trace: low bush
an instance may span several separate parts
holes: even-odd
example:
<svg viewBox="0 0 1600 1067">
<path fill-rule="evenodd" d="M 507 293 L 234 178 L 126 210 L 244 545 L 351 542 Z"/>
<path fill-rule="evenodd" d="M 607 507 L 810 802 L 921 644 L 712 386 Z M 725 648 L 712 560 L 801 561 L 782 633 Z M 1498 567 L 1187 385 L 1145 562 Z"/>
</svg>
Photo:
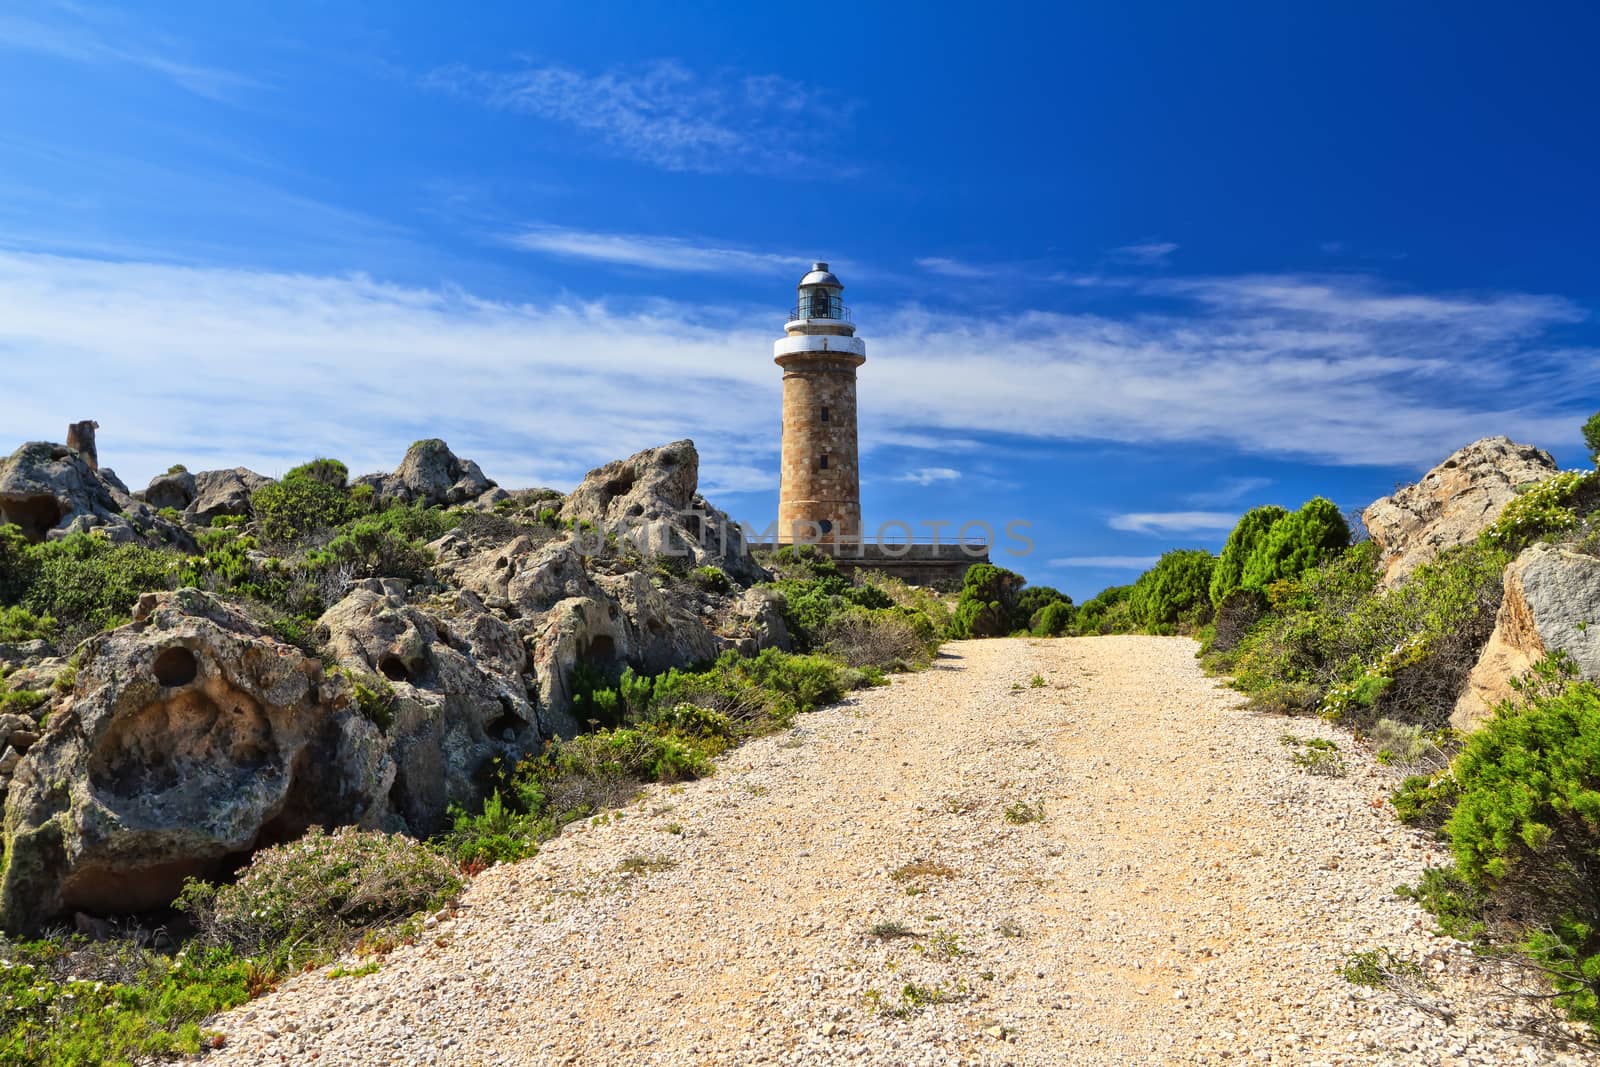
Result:
<svg viewBox="0 0 1600 1067">
<path fill-rule="evenodd" d="M 81 938 L 16 943 L 0 940 L 0 1062 L 38 1067 L 78 1067 L 85 1064 L 129 1065 L 156 1057 L 195 1056 L 214 1042 L 200 1026 L 207 1017 L 242 1003 L 264 989 L 267 980 L 259 966 L 227 949 L 187 949 L 171 957 L 123 943 L 94 944 Z"/>
<path fill-rule="evenodd" d="M 347 485 L 348 470 L 338 460 L 318 459 L 289 470 L 281 480 L 261 487 L 252 496 L 252 509 L 264 539 L 272 543 L 292 543 L 313 532 L 338 526 L 371 510 L 371 492 L 355 493 Z"/>
<path fill-rule="evenodd" d="M 141 593 L 171 589 L 182 557 L 168 550 L 149 549 L 133 544 L 116 544 L 90 533 L 80 533 L 28 547 L 28 579 L 19 605 L 39 617 L 49 616 L 56 621 L 56 634 L 69 644 L 91 633 L 124 623 Z"/>
<path fill-rule="evenodd" d="M 296 841 L 259 850 L 233 883 L 220 885 L 189 880 L 176 905 L 190 915 L 203 942 L 292 966 L 302 961 L 324 959 L 352 945 L 366 930 L 402 921 L 419 912 L 439 907 L 460 889 L 460 878 L 445 859 L 407 836 L 344 828 L 328 833 L 315 826 Z"/>
<path fill-rule="evenodd" d="M 1265 505 L 1248 510 L 1231 531 L 1217 560 L 1208 589 L 1208 595 L 1213 606 L 1219 610 L 1228 597 L 1243 588 L 1243 577 L 1246 562 L 1261 543 L 1274 525 L 1289 514 L 1284 508 L 1274 505 Z"/>
<path fill-rule="evenodd" d="M 1077 612 L 1070 599 L 1063 599 L 1046 604 L 1036 612 L 1029 620 L 1029 630 L 1032 635 L 1042 637 L 1059 637 L 1070 632 L 1076 620 Z"/>
<path fill-rule="evenodd" d="M 1012 631 L 1017 607 L 1025 580 L 1020 574 L 981 562 L 969 568 L 965 575 L 951 624 L 951 635 L 958 639 L 1006 636 Z"/>
<path fill-rule="evenodd" d="M 1079 607 L 1074 630 L 1080 635 L 1091 635 L 1121 633 L 1129 632 L 1135 628 L 1129 608 L 1128 599 L 1132 589 L 1131 585 L 1108 587 Z"/>
<path fill-rule="evenodd" d="M 856 607 L 833 615 L 824 625 L 819 635 L 823 654 L 855 668 L 872 668 L 884 671 L 905 671 L 922 669 L 930 663 L 940 644 L 940 639 L 928 617 L 923 612 L 898 607 L 874 610 Z"/>
<path fill-rule="evenodd" d="M 1148 632 L 1173 632 L 1179 628 L 1191 631 L 1209 618 L 1211 611 L 1209 592 L 1216 560 L 1210 553 L 1199 550 L 1175 550 L 1163 554 L 1155 566 L 1140 576 L 1128 594 L 1128 611 L 1135 624 Z"/>
<path fill-rule="evenodd" d="M 23 642 L 49 638 L 56 628 L 56 620 L 48 614 L 39 616 L 19 606 L 0 607 L 0 643 Z"/>
<path fill-rule="evenodd" d="M 1298 576 L 1309 569 L 1318 566 L 1350 544 L 1350 529 L 1337 506 L 1325 498 L 1315 497 L 1296 511 L 1272 522 L 1245 560 L 1239 584 L 1245 588 L 1264 590 L 1273 582 Z"/>
<path fill-rule="evenodd" d="M 1592 497 L 1600 484 L 1600 472 L 1564 471 L 1525 489 L 1507 504 L 1485 535 L 1488 541 L 1512 553 L 1542 538 L 1571 531 L 1579 525 L 1580 511 L 1592 506 Z"/>
</svg>

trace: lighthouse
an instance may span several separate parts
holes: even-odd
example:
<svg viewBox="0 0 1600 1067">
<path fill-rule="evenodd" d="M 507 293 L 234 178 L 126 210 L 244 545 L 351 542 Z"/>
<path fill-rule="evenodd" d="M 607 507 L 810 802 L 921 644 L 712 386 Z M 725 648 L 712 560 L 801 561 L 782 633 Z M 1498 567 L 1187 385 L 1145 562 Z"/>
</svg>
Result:
<svg viewBox="0 0 1600 1067">
<path fill-rule="evenodd" d="M 797 305 L 789 313 L 784 336 L 774 343 L 774 360 L 783 370 L 782 436 L 779 535 L 784 541 L 859 542 L 861 537 L 856 388 L 856 369 L 865 362 L 865 342 L 856 336 L 849 309 L 842 304 L 843 285 L 824 262 L 818 262 L 799 280 Z"/>
</svg>

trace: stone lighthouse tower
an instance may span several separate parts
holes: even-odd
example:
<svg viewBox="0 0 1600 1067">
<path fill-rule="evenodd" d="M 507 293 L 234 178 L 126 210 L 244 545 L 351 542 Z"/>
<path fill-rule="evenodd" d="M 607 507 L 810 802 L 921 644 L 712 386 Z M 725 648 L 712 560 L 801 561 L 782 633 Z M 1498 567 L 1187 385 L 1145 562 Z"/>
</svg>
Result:
<svg viewBox="0 0 1600 1067">
<path fill-rule="evenodd" d="M 830 543 L 859 540 L 861 533 L 857 434 L 856 369 L 865 362 L 865 348 L 841 299 L 843 285 L 824 262 L 819 262 L 799 280 L 797 305 L 790 313 L 783 337 L 774 343 L 775 362 L 783 368 L 783 417 L 779 534 L 783 541 L 814 540 Z"/>
</svg>

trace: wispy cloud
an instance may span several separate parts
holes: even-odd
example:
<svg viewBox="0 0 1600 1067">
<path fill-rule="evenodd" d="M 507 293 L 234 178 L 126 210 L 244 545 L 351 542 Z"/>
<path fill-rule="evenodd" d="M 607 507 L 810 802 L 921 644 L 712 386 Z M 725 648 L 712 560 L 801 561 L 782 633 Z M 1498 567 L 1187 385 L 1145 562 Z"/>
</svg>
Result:
<svg viewBox="0 0 1600 1067">
<path fill-rule="evenodd" d="M 1115 530 L 1147 534 L 1160 534 L 1206 532 L 1229 530 L 1236 524 L 1238 517 L 1234 512 L 1207 511 L 1178 511 L 1172 512 L 1127 513 L 1112 516 L 1108 521 L 1108 525 Z"/>
<path fill-rule="evenodd" d="M 768 356 L 775 329 L 766 317 L 701 319 L 674 303 L 619 305 L 566 298 L 522 305 L 449 288 L 403 287 L 367 278 L 215 269 L 0 251 L 0 377 L 7 383 L 7 435 L 59 438 L 67 421 L 93 416 L 102 421 L 105 459 L 134 481 L 175 463 L 255 466 L 269 474 L 315 453 L 337 454 L 359 470 L 391 469 L 412 439 L 438 434 L 507 484 L 571 484 L 592 466 L 647 445 L 690 435 L 702 446 L 709 481 L 729 492 L 771 491 L 781 381 Z M 1473 438 L 1499 432 L 1548 446 L 1572 439 L 1600 385 L 1600 359 L 1593 350 L 1545 347 L 1537 329 L 1574 320 L 1580 309 L 1556 298 L 1512 294 L 1430 297 L 1465 310 L 1443 318 L 1425 302 L 1411 319 L 1387 312 L 1365 321 L 1349 309 L 1394 296 L 1371 285 L 1283 277 L 1273 283 L 1284 300 L 1246 308 L 1169 293 L 1161 311 L 1118 318 L 1036 312 L 983 319 L 883 307 L 866 326 L 869 360 L 861 376 L 863 446 L 926 449 L 929 471 L 949 469 L 956 449 L 969 478 L 999 429 L 1012 439 L 1220 449 L 1329 463 L 1424 467 Z M 1157 533 L 1223 532 L 1236 518 L 1227 504 L 1119 516 L 1116 529 Z"/>
<path fill-rule="evenodd" d="M 565 257 L 676 272 L 715 273 L 753 272 L 762 274 L 797 275 L 812 260 L 798 256 L 725 247 L 672 237 L 607 233 L 548 227 L 529 229 L 510 238 L 510 243 L 516 247 Z"/>
<path fill-rule="evenodd" d="M 947 277 L 970 280 L 991 278 L 997 273 L 994 268 L 943 257 L 924 257 L 914 260 L 918 266 L 929 272 Z"/>
<path fill-rule="evenodd" d="M 0 15 L 0 47 L 35 53 L 86 65 L 123 65 L 145 70 L 168 80 L 191 93 L 216 100 L 230 100 L 243 90 L 261 89 L 263 83 L 232 70 L 186 61 L 157 48 L 142 45 L 126 26 L 119 26 L 116 33 L 102 32 L 82 22 L 48 22 L 17 15 Z"/>
<path fill-rule="evenodd" d="M 1236 477 L 1227 479 L 1215 489 L 1189 493 L 1184 496 L 1185 502 L 1198 507 L 1209 507 L 1230 504 L 1240 500 L 1249 494 L 1272 484 L 1272 479 L 1261 477 Z"/>
<path fill-rule="evenodd" d="M 922 486 L 929 486 L 935 483 L 958 480 L 961 476 L 961 472 L 955 469 L 944 467 L 924 467 L 906 472 L 898 476 L 895 480 L 912 483 Z"/>
<path fill-rule="evenodd" d="M 1160 557 L 1154 556 L 1109 555 L 1085 555 L 1052 558 L 1046 562 L 1051 568 L 1073 568 L 1123 570 L 1145 570 L 1155 565 Z"/>
<path fill-rule="evenodd" d="M 1122 262 L 1147 266 L 1164 264 L 1180 246 L 1174 242 L 1150 241 L 1126 245 L 1112 250 L 1112 257 Z"/>
<path fill-rule="evenodd" d="M 452 66 L 432 71 L 423 84 L 482 102 L 493 108 L 529 115 L 592 135 L 615 152 L 671 171 L 772 173 L 804 167 L 813 162 L 813 155 L 849 125 L 853 106 L 822 90 L 774 75 L 704 75 L 675 60 L 660 60 L 592 75 L 561 65 L 531 66 L 505 73 Z M 829 121 L 818 123 L 804 116 L 826 112 Z"/>
</svg>

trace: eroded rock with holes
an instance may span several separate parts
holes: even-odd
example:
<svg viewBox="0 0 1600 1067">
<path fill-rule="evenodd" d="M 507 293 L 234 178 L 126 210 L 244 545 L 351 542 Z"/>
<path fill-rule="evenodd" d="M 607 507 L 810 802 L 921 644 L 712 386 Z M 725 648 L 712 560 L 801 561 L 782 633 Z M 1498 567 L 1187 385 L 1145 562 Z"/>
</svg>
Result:
<svg viewBox="0 0 1600 1067">
<path fill-rule="evenodd" d="M 74 527 L 123 523 L 118 514 L 123 506 L 111 486 L 75 451 L 62 445 L 45 442 L 25 443 L 0 464 L 0 524 L 16 524 L 30 541 L 41 542 L 52 536 L 61 536 Z"/>
<path fill-rule="evenodd" d="M 1557 544 L 1537 543 L 1524 550 L 1505 570 L 1502 599 L 1493 633 L 1484 648 L 1453 711 L 1450 725 L 1465 732 L 1477 728 L 1491 715 L 1495 706 L 1516 696 L 1509 683 L 1547 655 L 1561 651 L 1571 658 L 1583 678 L 1600 681 L 1600 559 Z"/>
<path fill-rule="evenodd" d="M 391 820 L 386 802 L 395 771 L 382 734 L 356 709 L 346 685 L 324 677 L 321 662 L 267 636 L 248 617 L 196 589 L 143 597 L 132 624 L 95 636 L 81 647 L 74 699 L 54 713 L 15 770 L 5 809 L 6 862 L 0 877 L 0 916 L 8 930 L 26 930 L 67 911 L 128 913 L 169 904 L 188 876 L 217 877 L 256 847 L 297 836 L 310 824 L 386 825 Z"/>
<path fill-rule="evenodd" d="M 486 477 L 475 462 L 457 457 L 442 439 L 426 439 L 414 443 L 408 450 L 400 465 L 393 473 L 366 475 L 356 480 L 356 484 L 370 485 L 380 499 L 405 503 L 420 503 L 432 506 L 449 506 L 462 504 L 489 495 L 492 504 L 495 483 Z"/>
<path fill-rule="evenodd" d="M 563 520 L 585 523 L 626 540 L 646 555 L 681 556 L 696 566 L 716 566 L 741 586 L 771 578 L 748 552 L 742 528 L 698 494 L 698 453 L 692 441 L 687 439 L 637 453 L 593 470 L 565 500 L 560 513 Z"/>
<path fill-rule="evenodd" d="M 1551 455 L 1533 446 L 1514 443 L 1504 436 L 1483 438 L 1456 451 L 1414 483 L 1372 503 L 1361 516 L 1372 539 L 1382 550 L 1383 583 L 1392 585 L 1447 548 L 1472 541 L 1495 521 L 1519 488 L 1546 479 L 1559 470 Z"/>
<path fill-rule="evenodd" d="M 414 834 L 425 835 L 443 829 L 450 804 L 472 806 L 482 794 L 479 775 L 487 761 L 499 757 L 515 760 L 538 749 L 543 740 L 569 724 L 559 718 L 541 723 L 528 688 L 529 655 L 518 635 L 468 591 L 426 608 L 407 604 L 402 596 L 374 581 L 360 585 L 318 620 L 339 665 L 360 675 L 381 676 L 395 694 L 382 729 L 397 770 L 389 801 Z"/>
</svg>

